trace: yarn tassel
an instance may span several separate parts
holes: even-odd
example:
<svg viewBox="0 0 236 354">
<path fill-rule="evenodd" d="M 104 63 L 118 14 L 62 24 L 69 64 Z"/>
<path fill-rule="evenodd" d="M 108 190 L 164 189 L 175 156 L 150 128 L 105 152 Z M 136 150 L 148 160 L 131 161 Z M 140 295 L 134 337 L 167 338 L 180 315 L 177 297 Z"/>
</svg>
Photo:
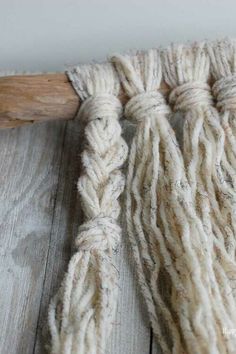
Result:
<svg viewBox="0 0 236 354">
<path fill-rule="evenodd" d="M 137 123 L 136 133 L 132 143 L 129 159 L 127 180 L 126 205 L 127 227 L 136 265 L 138 279 L 147 306 L 152 327 L 163 353 L 226 353 L 225 345 L 221 326 L 232 326 L 233 322 L 228 310 L 235 309 L 234 303 L 229 295 L 229 305 L 221 304 L 222 297 L 213 267 L 212 250 L 213 245 L 206 232 L 195 210 L 192 192 L 185 173 L 183 158 L 174 133 L 168 121 L 170 111 L 158 89 L 162 78 L 159 51 L 152 50 L 147 53 L 139 52 L 134 57 L 115 55 L 112 60 L 119 74 L 121 82 L 126 93 L 130 98 L 125 108 L 125 116 Z M 164 274 L 166 285 L 163 297 L 160 281 Z M 233 347 L 232 343 L 227 346 L 227 350 Z M 166 332 L 170 335 L 167 339 Z M 229 285 L 225 289 L 229 290 Z"/>
<path fill-rule="evenodd" d="M 222 209 L 222 216 L 227 224 L 227 229 L 230 236 L 225 239 L 225 248 L 234 261 L 236 256 L 236 45 L 235 41 L 225 40 L 206 44 L 211 62 L 211 72 L 215 81 L 213 85 L 212 90 L 216 102 L 216 106 L 220 113 L 220 122 L 225 134 L 225 140 L 221 162 L 222 172 L 222 186 L 226 186 L 224 193 L 225 199 L 227 202 Z"/>
<path fill-rule="evenodd" d="M 169 101 L 174 111 L 180 111 L 184 118 L 183 137 L 183 154 L 187 176 L 191 189 L 193 202 L 198 215 L 202 222 L 208 243 L 212 245 L 210 257 L 212 261 L 214 272 L 214 285 L 211 280 L 211 301 L 215 320 L 220 326 L 217 331 L 217 353 L 234 353 L 235 338 L 225 338 L 223 328 L 234 328 L 236 323 L 235 312 L 236 308 L 231 280 L 232 274 L 235 274 L 236 266 L 234 261 L 226 251 L 225 246 L 225 240 L 233 240 L 234 229 L 228 225 L 225 216 L 225 210 L 229 210 L 229 200 L 231 196 L 232 188 L 226 183 L 222 183 L 224 160 L 224 151 L 225 137 L 218 113 L 214 107 L 208 83 L 209 75 L 209 58 L 206 53 L 204 43 L 191 46 L 171 46 L 163 52 L 163 65 L 164 79 L 172 90 L 169 97 Z M 202 263 L 203 272 L 205 267 Z"/>
<path fill-rule="evenodd" d="M 49 324 L 51 335 L 51 354 L 100 354 L 105 353 L 105 345 L 110 333 L 115 314 L 118 285 L 118 272 L 114 264 L 113 253 L 118 247 L 121 231 L 117 223 L 120 210 L 118 199 L 124 188 L 124 179 L 120 171 L 127 155 L 127 146 L 121 135 L 121 128 L 118 120 L 122 111 L 121 104 L 117 97 L 119 90 L 119 82 L 111 64 L 84 66 L 75 69 L 68 73 L 74 87 L 80 98 L 84 100 L 77 118 L 86 122 L 85 132 L 86 143 L 82 158 L 84 172 L 78 182 L 78 187 L 81 197 L 84 214 L 86 222 L 80 227 L 75 243 L 77 249 L 69 264 L 68 270 L 58 294 L 51 302 L 49 310 Z"/>
<path fill-rule="evenodd" d="M 229 183 L 226 183 L 224 176 L 224 167 L 227 162 L 225 158 L 225 134 L 220 122 L 220 119 L 217 111 L 213 106 L 210 86 L 208 85 L 209 75 L 209 58 L 206 53 L 204 43 L 190 47 L 183 46 L 173 47 L 169 47 L 164 53 L 164 73 L 165 79 L 172 89 L 169 99 L 170 103 L 175 111 L 181 111 L 184 115 L 184 159 L 188 177 L 196 207 L 208 233 L 215 235 L 215 241 L 219 246 L 219 252 L 223 252 L 222 244 L 226 243 L 226 248 L 228 249 L 227 245 L 234 242 L 234 226 L 232 223 L 228 224 L 228 217 L 229 211 L 232 207 L 232 201 L 235 195 Z"/>
</svg>

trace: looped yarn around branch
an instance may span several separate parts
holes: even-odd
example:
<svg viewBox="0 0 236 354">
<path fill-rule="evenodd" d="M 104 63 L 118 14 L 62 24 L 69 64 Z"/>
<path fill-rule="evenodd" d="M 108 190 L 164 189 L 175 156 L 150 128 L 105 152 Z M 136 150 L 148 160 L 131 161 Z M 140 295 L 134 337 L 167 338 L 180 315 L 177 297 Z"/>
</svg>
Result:
<svg viewBox="0 0 236 354">
<path fill-rule="evenodd" d="M 115 119 L 119 119 L 122 111 L 122 107 L 121 103 L 119 99 L 113 95 L 109 94 L 102 94 L 100 95 L 92 96 L 86 99 L 82 104 L 79 112 L 78 119 L 88 122 L 93 120 L 100 119 L 107 117 L 115 117 Z"/>
<path fill-rule="evenodd" d="M 166 114 L 170 113 L 170 108 L 166 104 L 165 100 L 161 93 L 154 91 L 146 92 L 138 94 L 131 98 L 126 105 L 125 110 L 125 116 L 130 119 L 136 121 L 140 122 L 147 118 L 152 116 L 157 117 L 161 114 Z"/>
<path fill-rule="evenodd" d="M 225 111 L 235 111 L 236 109 L 236 74 L 235 74 L 220 79 L 215 82 L 212 88 L 213 94 L 216 99 L 216 105 L 222 112 Z"/>
<path fill-rule="evenodd" d="M 115 95 L 116 97 L 119 92 L 120 84 L 118 79 L 113 69 L 112 65 L 108 64 L 96 64 L 92 65 L 85 65 L 73 68 L 67 71 L 67 75 L 79 97 L 83 100 L 87 99 L 92 96 L 109 95 Z"/>
<path fill-rule="evenodd" d="M 99 216 L 89 221 L 80 226 L 79 230 L 79 234 L 75 241 L 76 247 L 81 251 L 91 251 L 93 250 L 104 251 L 111 250 L 116 251 L 120 240 L 121 229 L 120 226 L 115 223 L 113 218 L 106 216 Z"/>
<path fill-rule="evenodd" d="M 198 107 L 208 106 L 212 104 L 212 100 L 210 92 L 210 88 L 208 84 L 203 82 L 189 82 L 191 83 L 186 83 L 176 87 L 171 92 L 169 97 L 169 101 L 172 106 L 173 104 L 173 111 L 189 111 Z"/>
</svg>

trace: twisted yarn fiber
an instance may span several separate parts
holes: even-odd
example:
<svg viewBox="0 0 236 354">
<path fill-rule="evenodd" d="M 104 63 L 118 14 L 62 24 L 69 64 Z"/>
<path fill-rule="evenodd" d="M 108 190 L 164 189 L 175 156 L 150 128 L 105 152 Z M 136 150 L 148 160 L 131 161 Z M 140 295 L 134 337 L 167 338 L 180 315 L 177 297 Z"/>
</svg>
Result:
<svg viewBox="0 0 236 354">
<path fill-rule="evenodd" d="M 169 99 L 170 103 L 175 111 L 182 111 L 185 117 L 184 130 L 184 158 L 188 177 L 195 203 L 207 231 L 209 234 L 213 232 L 216 237 L 215 242 L 225 244 L 228 250 L 234 242 L 235 225 L 231 222 L 232 216 L 232 203 L 235 203 L 235 193 L 230 183 L 227 183 L 224 172 L 228 165 L 225 152 L 225 133 L 220 121 L 219 115 L 213 104 L 210 85 L 208 85 L 210 61 L 205 49 L 205 43 L 189 46 L 173 46 L 164 51 L 163 59 L 164 67 L 164 76 L 166 81 L 172 89 Z"/>
<path fill-rule="evenodd" d="M 163 71 L 165 80 L 172 90 L 169 97 L 169 101 L 174 110 L 182 112 L 185 120 L 183 129 L 184 133 L 183 155 L 188 179 L 191 189 L 193 202 L 197 213 L 201 221 L 207 238 L 203 245 L 209 248 L 209 260 L 212 264 L 213 272 L 209 273 L 205 257 L 200 265 L 203 281 L 208 271 L 209 278 L 208 289 L 211 302 L 212 320 L 212 326 L 211 330 L 214 334 L 216 346 L 213 351 L 209 346 L 205 352 L 224 353 L 235 353 L 235 338 L 226 339 L 223 335 L 222 331 L 224 327 L 235 328 L 236 320 L 235 314 L 236 308 L 234 296 L 230 282 L 230 278 L 236 271 L 234 259 L 230 256 L 225 245 L 233 241 L 234 227 L 232 223 L 228 226 L 228 219 L 224 216 L 231 213 L 230 209 L 232 198 L 232 186 L 224 181 L 224 169 L 227 162 L 225 158 L 225 136 L 217 110 L 213 106 L 208 83 L 210 61 L 205 49 L 205 43 L 188 46 L 171 46 L 163 52 Z"/>
<path fill-rule="evenodd" d="M 140 52 L 135 56 L 116 56 L 111 59 L 119 74 L 122 85 L 130 100 L 125 106 L 125 116 L 137 123 L 137 130 L 131 146 L 128 166 L 127 183 L 127 199 L 126 212 L 128 232 L 136 264 L 138 280 L 147 306 L 153 330 L 162 349 L 163 353 L 226 353 L 228 349 L 233 353 L 233 343 L 225 345 L 222 331 L 223 325 L 233 329 L 234 323 L 230 311 L 235 309 L 235 304 L 231 295 L 227 300 L 227 307 L 221 304 L 223 296 L 220 291 L 215 274 L 212 255 L 212 242 L 205 230 L 202 221 L 197 215 L 191 190 L 184 168 L 184 162 L 174 133 L 168 121 L 170 111 L 158 89 L 159 89 L 162 76 L 160 56 L 158 50 L 152 50 L 147 53 Z M 163 297 L 159 284 L 162 273 L 170 283 L 169 300 Z M 225 281 L 225 290 L 231 292 Z M 170 334 L 170 339 L 165 336 L 166 330 Z"/>
<path fill-rule="evenodd" d="M 221 162 L 223 173 L 222 184 L 227 186 L 227 193 L 225 193 L 225 198 L 227 202 L 223 211 L 223 216 L 228 225 L 228 231 L 229 237 L 225 241 L 225 246 L 232 259 L 235 260 L 236 254 L 236 188 L 236 104 L 236 41 L 226 40 L 210 43 L 208 43 L 207 47 L 211 62 L 211 72 L 215 81 L 212 90 L 216 101 L 216 105 L 220 112 L 220 121 L 224 131 L 225 137 L 225 141 L 223 153 L 223 158 Z"/>
<path fill-rule="evenodd" d="M 78 187 L 81 197 L 83 209 L 86 221 L 80 228 L 75 243 L 77 249 L 69 264 L 68 271 L 58 293 L 50 305 L 49 314 L 49 324 L 52 342 L 51 350 L 52 354 L 101 354 L 105 352 L 105 345 L 111 329 L 115 314 L 118 285 L 118 273 L 113 260 L 113 254 L 119 243 L 121 231 L 117 221 L 120 211 L 118 199 L 124 188 L 124 178 L 120 170 L 127 156 L 127 146 L 121 135 L 121 128 L 118 120 L 121 113 L 121 103 L 116 97 L 119 91 L 119 82 L 116 74 L 110 64 L 81 66 L 68 73 L 70 79 L 76 91 L 84 101 L 77 117 L 85 121 L 86 125 L 85 129 L 86 145 L 82 155 L 84 171 L 78 182 Z"/>
<path fill-rule="evenodd" d="M 147 53 L 139 53 L 135 56 L 131 57 L 127 56 L 114 56 L 112 60 L 118 72 L 125 91 L 131 99 L 130 99 L 125 108 L 125 116 L 138 124 L 135 136 L 132 142 L 128 166 L 126 194 L 127 201 L 126 206 L 127 226 L 130 240 L 136 265 L 139 283 L 145 299 L 153 329 L 159 341 L 164 349 L 167 350 L 167 344 L 165 339 L 162 335 L 157 309 L 159 306 L 163 311 L 162 316 L 166 317 L 167 321 L 174 322 L 167 307 L 157 291 L 157 280 L 160 269 L 160 262 L 158 256 L 158 244 L 155 238 L 155 234 L 149 229 L 152 225 L 150 223 L 150 215 L 151 207 L 154 220 L 155 220 L 157 206 L 155 196 L 156 191 L 157 175 L 153 175 L 157 170 L 154 169 L 152 157 L 156 153 L 156 163 L 158 167 L 159 143 L 158 129 L 156 123 L 158 116 L 161 120 L 169 111 L 162 96 L 156 89 L 159 88 L 161 75 L 159 63 L 158 51 L 151 50 Z M 177 328 L 173 325 L 173 336 L 177 338 L 177 347 L 181 346 Z M 154 182 L 151 186 L 153 176 Z"/>
</svg>

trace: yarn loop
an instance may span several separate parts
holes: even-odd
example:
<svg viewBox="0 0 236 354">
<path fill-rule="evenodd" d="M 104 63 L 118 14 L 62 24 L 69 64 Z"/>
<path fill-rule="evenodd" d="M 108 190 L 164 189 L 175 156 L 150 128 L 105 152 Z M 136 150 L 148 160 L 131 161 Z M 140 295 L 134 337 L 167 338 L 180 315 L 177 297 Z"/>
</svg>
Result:
<svg viewBox="0 0 236 354">
<path fill-rule="evenodd" d="M 236 73 L 235 75 L 231 75 L 220 79 L 216 81 L 212 88 L 213 94 L 217 101 L 216 104 L 217 106 L 222 112 L 227 110 L 228 111 L 235 111 L 236 109 Z"/>
<path fill-rule="evenodd" d="M 170 94 L 169 101 L 172 106 L 174 111 L 188 111 L 196 108 L 197 107 L 201 107 L 208 106 L 212 103 L 212 99 L 210 93 L 210 88 L 208 84 L 203 82 L 194 81 L 194 82 L 185 83 L 181 85 L 174 88 Z"/>
<path fill-rule="evenodd" d="M 104 251 L 110 250 L 111 252 L 116 250 L 120 240 L 121 229 L 119 225 L 115 223 L 113 218 L 106 216 L 99 216 L 83 224 L 79 229 L 79 234 L 75 241 L 76 247 L 81 251 L 91 251 L 95 250 Z"/>
<path fill-rule="evenodd" d="M 78 119 L 87 122 L 102 118 L 103 117 L 109 117 L 109 120 L 112 116 L 113 117 L 117 120 L 118 120 L 121 114 L 122 110 L 122 105 L 120 101 L 116 96 L 109 94 L 102 94 L 100 95 L 92 96 L 86 99 L 82 104 L 78 115 Z"/>
<path fill-rule="evenodd" d="M 154 115 L 157 116 L 160 114 L 166 114 L 170 113 L 170 108 L 166 105 L 165 100 L 161 93 L 157 91 L 152 91 L 148 92 L 144 92 L 136 95 L 130 99 L 125 108 L 125 113 L 126 117 L 134 121 L 140 122 L 149 117 Z"/>
</svg>

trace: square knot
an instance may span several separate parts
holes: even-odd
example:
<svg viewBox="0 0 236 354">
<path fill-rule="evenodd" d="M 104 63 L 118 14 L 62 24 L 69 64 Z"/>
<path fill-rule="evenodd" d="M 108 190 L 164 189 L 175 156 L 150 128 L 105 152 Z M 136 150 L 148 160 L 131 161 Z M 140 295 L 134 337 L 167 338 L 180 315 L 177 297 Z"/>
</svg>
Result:
<svg viewBox="0 0 236 354">
<path fill-rule="evenodd" d="M 212 89 L 214 97 L 216 98 L 216 102 L 217 108 L 224 112 L 225 111 L 235 111 L 236 109 L 236 75 L 231 75 L 220 79 L 215 82 Z"/>
<path fill-rule="evenodd" d="M 201 82 L 191 82 L 183 84 L 174 88 L 171 92 L 169 96 L 169 101 L 172 106 L 174 111 L 184 111 L 184 112 L 201 107 L 208 106 L 212 104 L 212 98 L 210 92 L 210 87 L 207 83 Z"/>
<path fill-rule="evenodd" d="M 122 111 L 122 105 L 120 101 L 116 96 L 109 94 L 100 94 L 102 95 L 97 95 L 88 97 L 82 104 L 79 111 L 78 116 L 78 118 L 86 122 L 88 122 L 105 117 L 112 117 L 116 119 L 119 119 L 121 115 Z"/>
<path fill-rule="evenodd" d="M 130 119 L 136 121 L 140 122 L 144 120 L 148 117 L 157 116 L 161 114 L 164 115 L 170 113 L 170 110 L 166 103 L 164 98 L 162 94 L 157 91 L 152 91 L 150 92 L 144 92 L 136 95 L 131 98 L 126 105 L 125 110 L 125 116 Z"/>
<path fill-rule="evenodd" d="M 106 251 L 115 251 L 120 241 L 121 229 L 117 222 L 112 217 L 104 216 L 98 216 L 90 220 L 79 227 L 79 233 L 75 240 L 75 246 L 81 251 L 89 251 L 96 250 L 105 252 Z"/>
</svg>

